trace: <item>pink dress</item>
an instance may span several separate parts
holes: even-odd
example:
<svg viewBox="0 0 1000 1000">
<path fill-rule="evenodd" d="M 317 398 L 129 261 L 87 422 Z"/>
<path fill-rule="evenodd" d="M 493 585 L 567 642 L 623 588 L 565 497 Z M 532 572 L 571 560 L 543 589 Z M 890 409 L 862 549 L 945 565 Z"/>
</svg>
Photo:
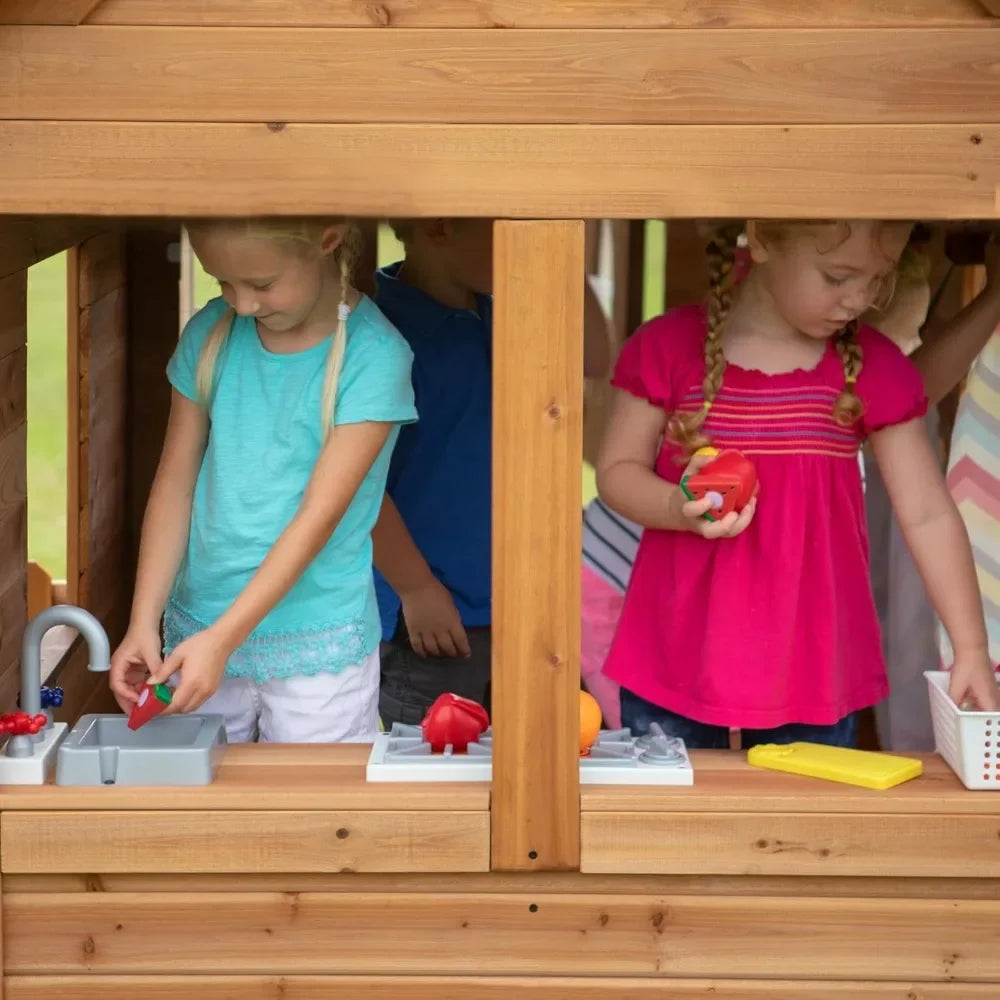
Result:
<svg viewBox="0 0 1000 1000">
<path fill-rule="evenodd" d="M 640 697 L 693 720 L 721 726 L 767 729 L 790 723 L 829 725 L 887 695 L 887 679 L 868 571 L 868 546 L 858 450 L 868 433 L 924 415 L 926 400 L 919 372 L 889 339 L 868 326 L 858 332 L 864 360 L 857 387 L 866 410 L 858 426 L 843 429 L 832 418 L 833 403 L 844 385 L 843 366 L 831 341 L 816 368 L 771 375 L 730 365 L 704 427 L 717 448 L 738 448 L 756 464 L 760 487 L 757 511 L 749 529 L 734 539 L 707 540 L 688 532 L 644 530 L 620 620 L 604 673 Z M 651 320 L 626 342 L 611 383 L 671 412 L 698 409 L 703 401 L 705 313 L 702 306 L 690 306 Z M 656 460 L 656 474 L 675 484 L 683 471 L 675 445 L 665 441 Z"/>
</svg>

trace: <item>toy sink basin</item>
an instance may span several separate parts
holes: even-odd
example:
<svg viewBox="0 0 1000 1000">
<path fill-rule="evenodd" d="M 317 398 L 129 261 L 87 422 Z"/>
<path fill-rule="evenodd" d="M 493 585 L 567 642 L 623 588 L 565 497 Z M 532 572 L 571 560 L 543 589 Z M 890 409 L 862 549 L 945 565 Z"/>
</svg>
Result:
<svg viewBox="0 0 1000 1000">
<path fill-rule="evenodd" d="M 55 783 L 59 785 L 88 786 L 102 785 L 161 786 L 204 785 L 211 783 L 227 745 L 223 716 L 219 715 L 180 714 L 153 718 L 137 730 L 129 730 L 126 715 L 83 715 L 58 748 Z"/>
</svg>

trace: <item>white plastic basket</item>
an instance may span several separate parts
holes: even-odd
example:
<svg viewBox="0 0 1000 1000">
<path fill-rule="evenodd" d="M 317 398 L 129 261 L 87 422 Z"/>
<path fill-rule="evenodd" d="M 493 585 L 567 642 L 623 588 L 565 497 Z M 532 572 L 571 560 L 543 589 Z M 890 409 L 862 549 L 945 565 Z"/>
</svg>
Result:
<svg viewBox="0 0 1000 1000">
<path fill-rule="evenodd" d="M 933 727 L 937 752 L 942 756 L 967 788 L 1000 790 L 1000 713 L 960 710 L 948 695 L 950 673 L 943 671 L 924 671 L 928 684 Z"/>
</svg>

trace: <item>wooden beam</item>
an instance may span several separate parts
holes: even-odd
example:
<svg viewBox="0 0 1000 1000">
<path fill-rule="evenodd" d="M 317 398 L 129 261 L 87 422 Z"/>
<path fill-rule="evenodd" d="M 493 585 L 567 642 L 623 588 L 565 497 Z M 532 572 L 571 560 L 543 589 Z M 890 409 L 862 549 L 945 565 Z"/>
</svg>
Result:
<svg viewBox="0 0 1000 1000">
<path fill-rule="evenodd" d="M 48 123 L 0 121 L 0 146 L 4 151 L 4 184 L 0 186 L 0 212 L 18 210 L 50 215 L 74 211 L 96 215 L 188 215 L 339 213 L 373 217 L 451 215 L 557 218 L 753 217 L 1000 218 L 1000 126 L 577 126 L 291 125 L 280 130 L 251 124 Z"/>
<path fill-rule="evenodd" d="M 982 7 L 993 17 L 1000 18 L 1000 0 L 979 0 Z"/>
<path fill-rule="evenodd" d="M 109 226 L 108 220 L 58 216 L 38 218 L 19 215 L 0 215 L 0 278 L 22 270 L 52 255 L 75 245 Z"/>
<path fill-rule="evenodd" d="M 541 3 L 531 0 L 382 0 L 378 3 L 359 3 L 353 0 L 173 0 L 105 0 L 88 19 L 88 23 L 101 24 L 340 27 L 531 28 L 538 27 L 625 28 L 847 27 L 949 26 L 985 19 L 977 0 L 893 0 L 889 3 L 866 0 L 814 0 L 806 5 L 798 0 L 705 0 L 694 3 L 689 0 L 551 0 Z"/>
<path fill-rule="evenodd" d="M 0 0 L 0 26 L 7 24 L 36 25 L 80 25 L 100 4 L 101 0 Z"/>
<path fill-rule="evenodd" d="M 322 976 L 290 975 L 281 977 L 246 975 L 111 975 L 89 971 L 73 975 L 12 976 L 6 979 L 6 1000 L 50 1000 L 54 994 L 64 1000 L 173 1000 L 188 995 L 206 1000 L 323 1000 L 339 995 L 356 1000 L 573 1000 L 604 1000 L 625 996 L 637 1000 L 823 1000 L 996 1000 L 996 984 L 890 982 L 826 980 L 730 980 L 674 978 L 510 976 Z"/>
<path fill-rule="evenodd" d="M 582 441 L 584 228 L 581 222 L 499 222 L 495 223 L 494 262 L 493 501 L 493 749 L 492 868 L 503 870 L 573 869 L 579 866 L 579 656 Z"/>
<path fill-rule="evenodd" d="M 12 55 L 0 61 L 0 119 L 100 121 L 353 122 L 692 124 L 872 124 L 971 123 L 994 120 L 1000 100 L 1000 75 L 992 72 L 1000 36 L 980 28 L 705 30 L 529 30 L 514 34 L 470 29 L 388 32 L 376 29 L 161 28 L 143 31 L 141 63 L 135 60 L 136 28 L 24 28 L 6 30 L 0 46 Z M 296 52 L 292 61 L 269 58 L 276 49 Z"/>
</svg>

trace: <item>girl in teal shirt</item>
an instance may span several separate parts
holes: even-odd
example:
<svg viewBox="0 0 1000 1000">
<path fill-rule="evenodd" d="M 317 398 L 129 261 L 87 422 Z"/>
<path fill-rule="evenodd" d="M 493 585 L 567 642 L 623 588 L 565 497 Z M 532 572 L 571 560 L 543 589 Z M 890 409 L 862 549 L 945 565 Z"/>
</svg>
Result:
<svg viewBox="0 0 1000 1000">
<path fill-rule="evenodd" d="M 112 661 L 111 687 L 123 710 L 131 710 L 143 681 L 177 683 L 169 711 L 222 713 L 230 741 L 328 742 L 370 740 L 377 731 L 379 621 L 373 586 L 370 534 L 381 504 L 390 454 L 401 424 L 415 420 L 410 348 L 373 303 L 350 285 L 358 246 L 357 229 L 345 221 L 239 219 L 202 222 L 188 226 L 193 249 L 206 271 L 220 282 L 221 294 L 190 319 L 167 369 L 173 397 L 166 438 L 145 514 L 130 626 Z"/>
</svg>

